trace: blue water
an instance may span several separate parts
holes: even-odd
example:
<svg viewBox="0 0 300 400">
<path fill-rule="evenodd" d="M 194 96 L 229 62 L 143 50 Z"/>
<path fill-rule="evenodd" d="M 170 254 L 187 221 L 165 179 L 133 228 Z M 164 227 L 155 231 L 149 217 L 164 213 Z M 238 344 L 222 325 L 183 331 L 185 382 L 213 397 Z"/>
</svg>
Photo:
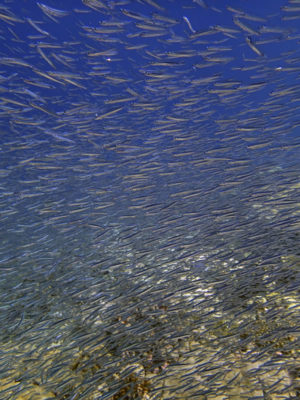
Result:
<svg viewBox="0 0 300 400">
<path fill-rule="evenodd" d="M 112 1 L 100 0 L 39 2 L 7 0 L 0 7 L 0 253 L 1 317 L 0 338 L 4 347 L 0 391 L 2 399 L 45 398 L 70 399 L 121 398 L 182 398 L 210 399 L 263 398 L 266 392 L 273 399 L 298 398 L 297 379 L 291 371 L 297 365 L 299 301 L 299 177 L 300 168 L 299 101 L 299 28 L 300 6 L 298 1 L 258 1 L 168 0 Z M 196 362 L 190 353 L 195 347 L 202 378 L 192 369 Z M 133 366 L 143 369 L 143 376 L 125 371 Z M 183 365 L 191 372 L 191 380 L 185 380 Z M 179 381 L 185 382 L 185 396 L 181 391 Z M 257 363 L 257 370 L 250 373 L 252 363 Z M 28 358 L 29 368 L 22 368 Z"/>
</svg>

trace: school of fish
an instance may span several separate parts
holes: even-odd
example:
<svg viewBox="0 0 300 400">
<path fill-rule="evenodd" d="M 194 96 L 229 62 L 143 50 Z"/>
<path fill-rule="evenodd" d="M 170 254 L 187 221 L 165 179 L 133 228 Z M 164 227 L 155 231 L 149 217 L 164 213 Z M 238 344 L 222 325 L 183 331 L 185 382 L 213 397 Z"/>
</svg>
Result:
<svg viewBox="0 0 300 400">
<path fill-rule="evenodd" d="M 284 0 L 260 2 L 197 0 L 76 0 L 71 2 L 2 0 L 0 9 L 0 400 L 251 400 L 300 399 L 300 51 L 300 0 Z"/>
</svg>

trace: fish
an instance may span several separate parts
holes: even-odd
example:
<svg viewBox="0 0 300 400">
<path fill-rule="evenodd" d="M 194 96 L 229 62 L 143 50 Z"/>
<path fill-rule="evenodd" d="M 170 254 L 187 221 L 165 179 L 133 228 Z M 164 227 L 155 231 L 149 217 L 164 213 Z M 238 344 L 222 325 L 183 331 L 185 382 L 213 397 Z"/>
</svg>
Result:
<svg viewBox="0 0 300 400">
<path fill-rule="evenodd" d="M 94 399 L 202 399 L 297 398 L 298 377 L 299 319 L 299 117 L 297 1 L 269 2 L 255 14 L 244 4 L 237 7 L 220 3 L 215 7 L 207 1 L 180 2 L 79 0 L 60 7 L 52 2 L 20 2 L 12 0 L 0 6 L 2 52 L 0 56 L 0 233 L 0 327 L 1 355 L 0 398 L 4 400 L 27 398 Z"/>
<path fill-rule="evenodd" d="M 67 11 L 61 10 L 51 7 L 39 2 L 37 2 L 38 7 L 42 10 L 45 15 L 55 22 L 57 22 L 58 21 L 54 18 L 57 17 L 63 17 L 69 15 L 69 12 Z"/>
<path fill-rule="evenodd" d="M 263 56 L 264 55 L 256 46 L 253 41 L 250 37 L 247 37 L 245 40 L 248 45 L 254 52 L 260 56 Z"/>
<path fill-rule="evenodd" d="M 193 34 L 197 32 L 193 29 L 193 28 L 188 18 L 189 17 L 183 16 L 183 18 L 186 23 Z"/>
</svg>

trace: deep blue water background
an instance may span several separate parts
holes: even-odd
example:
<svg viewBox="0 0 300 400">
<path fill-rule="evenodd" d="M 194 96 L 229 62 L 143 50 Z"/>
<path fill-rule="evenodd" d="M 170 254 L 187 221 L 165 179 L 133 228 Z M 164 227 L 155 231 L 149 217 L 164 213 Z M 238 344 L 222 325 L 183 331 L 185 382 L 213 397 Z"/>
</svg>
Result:
<svg viewBox="0 0 300 400">
<path fill-rule="evenodd" d="M 232 394 L 232 378 L 244 397 L 262 398 L 268 395 L 295 396 L 290 370 L 297 363 L 299 302 L 299 204 L 300 148 L 299 33 L 300 3 L 290 0 L 243 1 L 183 0 L 57 1 L 3 0 L 0 9 L 0 337 L 5 350 L 1 359 L 0 397 L 9 400 L 28 390 L 30 397 L 38 388 L 59 399 L 96 398 L 116 398 L 128 385 L 128 370 L 134 361 L 144 372 L 158 398 L 182 398 L 181 378 L 191 386 L 185 398 L 238 398 L 239 394 Z M 201 375 L 197 371 L 192 349 L 196 349 Z M 16 386 L 8 390 L 8 381 Z"/>
</svg>

